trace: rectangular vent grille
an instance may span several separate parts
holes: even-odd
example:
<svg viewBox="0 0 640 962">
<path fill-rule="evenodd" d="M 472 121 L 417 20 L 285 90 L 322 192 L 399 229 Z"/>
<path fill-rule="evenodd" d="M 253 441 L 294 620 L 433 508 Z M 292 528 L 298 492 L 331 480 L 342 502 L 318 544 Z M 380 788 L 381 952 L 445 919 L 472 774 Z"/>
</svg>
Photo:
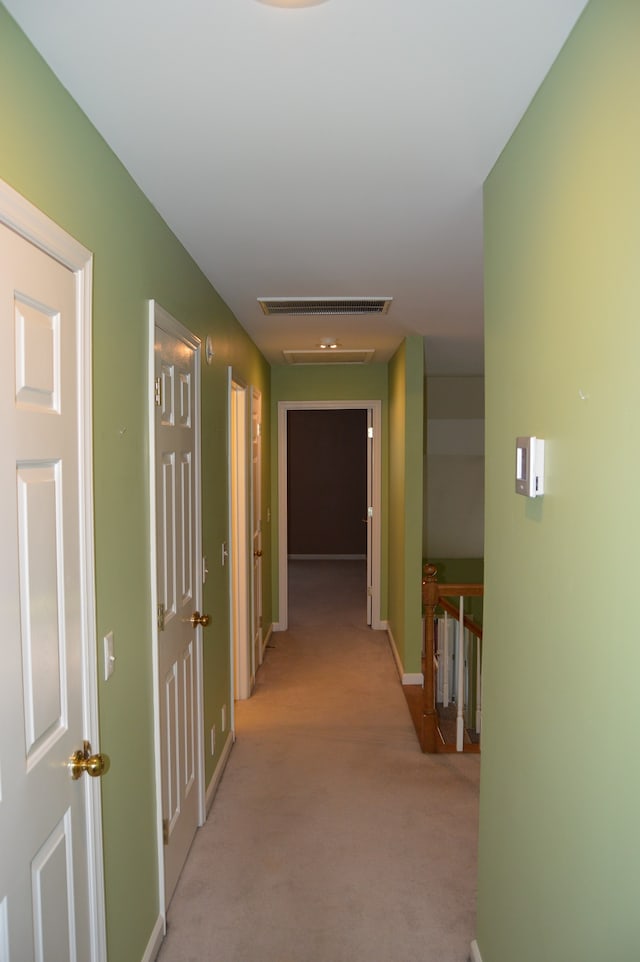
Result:
<svg viewBox="0 0 640 962">
<path fill-rule="evenodd" d="M 337 349 L 284 350 L 283 354 L 287 363 L 295 365 L 324 364 L 365 364 L 369 362 L 375 353 L 374 349 Z"/>
<path fill-rule="evenodd" d="M 352 297 L 330 298 L 257 298 L 264 315 L 294 315 L 298 316 L 327 315 L 357 315 L 386 314 L 393 298 L 389 297 Z"/>
</svg>

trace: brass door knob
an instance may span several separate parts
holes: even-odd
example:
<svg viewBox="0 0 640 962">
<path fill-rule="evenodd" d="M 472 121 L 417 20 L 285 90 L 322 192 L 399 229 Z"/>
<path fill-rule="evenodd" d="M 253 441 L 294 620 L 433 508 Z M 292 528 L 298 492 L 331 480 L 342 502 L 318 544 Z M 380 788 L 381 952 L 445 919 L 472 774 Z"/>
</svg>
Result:
<svg viewBox="0 0 640 962">
<path fill-rule="evenodd" d="M 205 627 L 209 625 L 211 619 L 208 614 L 199 615 L 201 614 L 196 610 L 192 615 L 190 619 L 191 624 L 194 628 L 199 625 Z"/>
<path fill-rule="evenodd" d="M 254 557 L 259 558 L 263 556 L 263 552 L 262 549 L 259 549 L 254 551 Z"/>
<path fill-rule="evenodd" d="M 68 765 L 72 779 L 77 781 L 85 771 L 90 777 L 100 777 L 105 771 L 107 766 L 105 757 L 100 753 L 92 754 L 90 742 L 85 741 L 83 744 L 83 749 L 76 750 L 69 759 Z"/>
</svg>

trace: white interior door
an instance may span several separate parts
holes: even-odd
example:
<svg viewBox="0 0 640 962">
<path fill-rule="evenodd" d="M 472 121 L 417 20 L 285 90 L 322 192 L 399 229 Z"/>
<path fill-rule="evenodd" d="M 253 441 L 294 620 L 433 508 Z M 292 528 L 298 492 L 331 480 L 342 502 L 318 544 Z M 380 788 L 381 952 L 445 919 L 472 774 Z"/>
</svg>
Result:
<svg viewBox="0 0 640 962">
<path fill-rule="evenodd" d="M 46 233 L 48 251 L 59 244 L 68 251 L 67 266 L 0 223 L 0 325 L 4 348 L 0 355 L 0 433 L 4 450 L 0 465 L 0 607 L 3 629 L 0 681 L 0 959 L 4 962 L 96 962 L 105 956 L 99 782 L 78 769 L 78 780 L 72 780 L 68 759 L 91 738 L 97 751 L 94 607 L 90 477 L 90 409 L 86 409 L 89 354 L 83 341 L 89 337 L 90 255 L 23 201 L 31 237 Z M 3 202 L 18 203 L 17 196 L 0 184 L 0 220 L 6 212 Z M 69 268 L 73 258 L 86 264 L 81 272 Z"/>
<path fill-rule="evenodd" d="M 254 389 L 252 393 L 252 404 L 251 415 L 252 425 L 251 432 L 252 454 L 252 550 L 253 562 L 252 583 L 253 587 L 252 620 L 253 654 L 253 663 L 256 668 L 261 663 L 262 653 L 262 519 L 261 496 L 262 463 L 261 438 L 261 393 Z"/>
<path fill-rule="evenodd" d="M 155 326 L 155 479 L 158 628 L 157 635 L 157 667 L 158 671 L 165 906 L 169 904 L 197 828 L 203 819 L 202 784 L 202 738 L 201 623 L 202 568 L 200 524 L 199 389 L 199 341 L 156 304 L 154 308 Z"/>
</svg>

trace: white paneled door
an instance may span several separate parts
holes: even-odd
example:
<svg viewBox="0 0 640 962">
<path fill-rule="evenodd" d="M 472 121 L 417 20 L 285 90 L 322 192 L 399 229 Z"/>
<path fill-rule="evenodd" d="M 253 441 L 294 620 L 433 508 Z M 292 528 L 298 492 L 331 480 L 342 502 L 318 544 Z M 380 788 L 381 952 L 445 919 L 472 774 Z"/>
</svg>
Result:
<svg viewBox="0 0 640 962">
<path fill-rule="evenodd" d="M 203 568 L 200 544 L 199 379 L 199 341 L 155 304 L 155 423 L 156 539 L 158 623 L 157 642 L 165 892 L 165 906 L 170 902 L 198 825 L 202 822 L 201 637 L 208 618 L 200 613 Z"/>
<path fill-rule="evenodd" d="M 253 665 L 255 672 L 261 662 L 262 652 L 262 519 L 261 502 L 262 456 L 261 395 L 255 388 L 252 392 L 251 413 L 252 426 L 251 433 L 252 461 L 251 496 L 253 560 L 252 583 L 253 587 L 252 600 Z"/>
<path fill-rule="evenodd" d="M 85 296 L 90 274 L 77 273 L 10 228 L 0 223 L 0 326 L 3 348 L 0 354 L 0 434 L 3 442 L 0 463 L 0 608 L 2 623 L 2 664 L 0 672 L 0 961 L 9 962 L 98 962 L 104 951 L 99 834 L 99 778 L 90 778 L 86 769 L 89 738 L 98 731 L 95 716 L 95 633 L 93 629 L 93 566 L 88 517 L 90 502 L 85 423 L 90 417 L 83 388 L 83 325 L 88 326 Z M 39 211 L 28 215 L 31 237 L 40 231 Z M 68 761 L 75 751 L 79 754 L 75 780 Z M 101 758 L 96 758 L 92 773 L 99 774 Z M 0 189 L 0 213 L 7 192 Z"/>
</svg>

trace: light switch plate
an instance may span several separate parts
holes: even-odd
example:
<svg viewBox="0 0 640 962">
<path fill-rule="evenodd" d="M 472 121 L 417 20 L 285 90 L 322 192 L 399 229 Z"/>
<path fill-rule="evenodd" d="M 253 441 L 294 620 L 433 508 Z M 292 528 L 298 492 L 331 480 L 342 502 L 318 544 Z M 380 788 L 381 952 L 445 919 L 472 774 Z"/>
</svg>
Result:
<svg viewBox="0 0 640 962">
<path fill-rule="evenodd" d="M 113 632 L 109 631 L 104 637 L 104 680 L 108 681 L 115 669 L 115 661 Z"/>
<path fill-rule="evenodd" d="M 529 498 L 535 498 L 544 495 L 544 463 L 545 443 L 543 439 L 532 436 L 533 437 L 516 437 L 515 492 Z"/>
</svg>

